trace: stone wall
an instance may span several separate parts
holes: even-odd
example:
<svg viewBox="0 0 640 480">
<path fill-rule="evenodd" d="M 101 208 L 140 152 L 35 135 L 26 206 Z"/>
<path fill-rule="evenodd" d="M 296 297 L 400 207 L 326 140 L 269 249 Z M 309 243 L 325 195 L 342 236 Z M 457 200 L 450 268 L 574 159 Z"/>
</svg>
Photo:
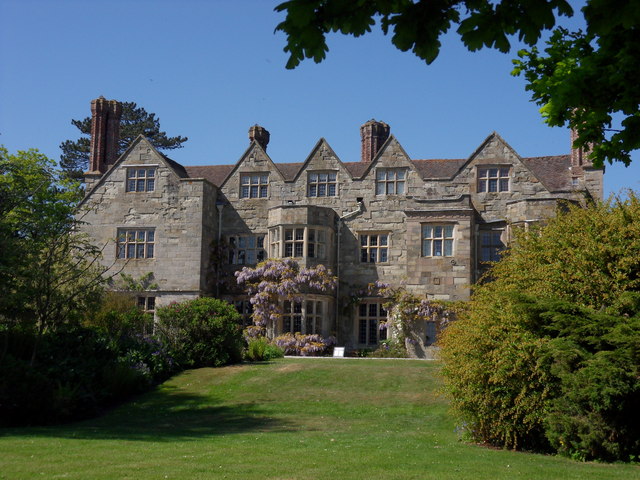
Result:
<svg viewBox="0 0 640 480">
<path fill-rule="evenodd" d="M 153 273 L 155 282 L 159 287 L 157 306 L 166 303 L 164 298 L 193 298 L 204 293 L 206 286 L 205 270 L 206 260 L 206 246 L 214 236 L 217 226 L 213 212 L 215 208 L 216 188 L 204 180 L 180 178 L 170 164 L 145 139 L 140 139 L 95 185 L 82 204 L 79 215 L 85 224 L 83 228 L 99 247 L 103 247 L 103 263 L 111 268 L 111 272 L 124 272 L 136 278 L 149 272 Z M 154 230 L 154 258 L 118 258 L 116 241 L 119 230 Z M 135 167 L 156 168 L 154 191 L 126 192 L 127 169 Z"/>
</svg>

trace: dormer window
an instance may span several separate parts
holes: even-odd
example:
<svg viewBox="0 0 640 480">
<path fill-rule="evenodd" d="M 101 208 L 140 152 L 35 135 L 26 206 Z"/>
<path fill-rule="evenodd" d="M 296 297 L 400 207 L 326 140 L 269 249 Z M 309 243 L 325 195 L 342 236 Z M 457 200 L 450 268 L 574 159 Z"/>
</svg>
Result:
<svg viewBox="0 0 640 480">
<path fill-rule="evenodd" d="M 337 174 L 334 172 L 310 172 L 308 175 L 308 197 L 322 197 L 337 196 Z"/>
<path fill-rule="evenodd" d="M 477 171 L 478 173 L 478 192 L 508 192 L 510 189 L 510 167 L 479 167 Z"/>
<path fill-rule="evenodd" d="M 378 168 L 376 174 L 376 195 L 401 195 L 405 193 L 406 169 L 402 168 Z"/>
<path fill-rule="evenodd" d="M 256 174 L 242 174 L 240 177 L 240 198 L 268 198 L 268 184 L 269 176 L 265 173 L 260 173 Z"/>
<path fill-rule="evenodd" d="M 127 168 L 127 183 L 126 192 L 151 192 L 155 190 L 156 168 Z"/>
</svg>

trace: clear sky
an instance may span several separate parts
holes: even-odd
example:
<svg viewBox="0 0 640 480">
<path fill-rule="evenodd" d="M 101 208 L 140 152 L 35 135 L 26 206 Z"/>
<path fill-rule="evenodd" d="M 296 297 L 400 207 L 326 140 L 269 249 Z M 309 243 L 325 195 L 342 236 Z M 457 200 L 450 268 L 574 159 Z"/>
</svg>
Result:
<svg viewBox="0 0 640 480">
<path fill-rule="evenodd" d="M 488 51 L 473 54 L 464 49 L 454 34 L 446 38 L 439 58 L 430 67 L 411 54 L 400 52 L 379 32 L 356 39 L 336 34 L 330 37 L 328 59 L 318 65 L 309 60 L 293 71 L 286 70 L 285 36 L 273 31 L 284 16 L 272 10 L 282 0 L 0 0 L 0 142 L 11 151 L 33 147 L 58 160 L 61 141 L 78 138 L 78 131 L 69 121 L 90 115 L 90 101 L 98 96 L 136 103 L 158 116 L 166 133 L 190 137 L 184 148 L 168 154 L 183 165 L 235 164 L 248 146 L 247 129 L 257 122 L 272 133 L 268 153 L 275 162 L 303 162 L 317 141 L 324 137 L 343 161 L 359 161 L 359 126 L 371 118 L 384 121 L 412 158 L 467 158 L 493 130 L 497 132 L 522 156 L 556 155 L 570 152 L 569 133 L 567 129 L 546 127 L 524 88 L 524 79 L 510 76 L 512 55 Z M 640 189 L 640 154 L 634 153 L 632 167 L 606 166 L 605 195 L 627 187 Z"/>
</svg>

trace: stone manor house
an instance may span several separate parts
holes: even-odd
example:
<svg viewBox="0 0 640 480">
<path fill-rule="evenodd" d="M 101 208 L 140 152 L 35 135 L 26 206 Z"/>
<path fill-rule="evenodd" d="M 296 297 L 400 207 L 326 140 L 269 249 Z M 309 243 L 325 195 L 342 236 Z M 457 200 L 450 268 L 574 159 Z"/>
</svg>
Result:
<svg viewBox="0 0 640 480">
<path fill-rule="evenodd" d="M 376 326 L 386 315 L 380 298 L 361 298 L 354 304 L 352 294 L 376 280 L 409 290 L 428 299 L 468 300 L 471 286 L 508 243 L 514 227 L 526 227 L 553 215 L 560 204 L 603 198 L 603 170 L 593 168 L 582 151 L 573 149 L 566 155 L 522 158 L 496 133 L 492 133 L 465 159 L 411 159 L 385 123 L 372 120 L 361 126 L 361 160 L 344 163 L 322 137 L 300 163 L 277 163 L 268 156 L 269 131 L 258 125 L 249 128 L 249 145 L 234 164 L 205 166 L 183 166 L 156 150 L 146 138 L 138 137 L 120 157 L 116 158 L 121 108 L 118 102 L 101 98 L 93 100 L 90 169 L 86 174 L 86 198 L 82 201 L 84 229 L 103 250 L 104 262 L 137 277 L 152 271 L 158 289 L 139 294 L 139 305 L 151 312 L 157 306 L 210 294 L 232 301 L 247 318 L 250 311 L 248 297 L 235 286 L 234 271 L 269 258 L 293 258 L 303 266 L 326 265 L 339 279 L 338 291 L 328 295 L 306 295 L 303 302 L 284 302 L 284 315 L 270 333 L 296 332 L 332 335 L 349 349 L 374 348 L 387 333 Z M 427 322 L 420 333 L 422 347 L 429 345 L 435 337 L 434 325 Z"/>
</svg>

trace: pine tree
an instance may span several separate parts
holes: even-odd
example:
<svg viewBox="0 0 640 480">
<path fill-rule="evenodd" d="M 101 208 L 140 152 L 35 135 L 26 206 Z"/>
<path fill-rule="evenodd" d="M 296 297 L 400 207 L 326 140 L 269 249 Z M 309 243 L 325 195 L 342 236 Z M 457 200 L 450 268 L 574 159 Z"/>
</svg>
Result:
<svg viewBox="0 0 640 480">
<path fill-rule="evenodd" d="M 160 122 L 154 113 L 149 113 L 143 108 L 132 102 L 123 102 L 118 152 L 118 156 L 123 153 L 130 143 L 140 134 L 148 138 L 155 147 L 161 150 L 180 149 L 189 138 L 180 136 L 168 137 L 166 132 L 160 130 Z M 77 141 L 67 140 L 59 144 L 62 151 L 60 158 L 60 167 L 69 178 L 82 181 L 84 173 L 88 168 L 90 147 L 91 116 L 81 120 L 72 120 L 71 123 L 79 129 L 82 135 Z"/>
</svg>

